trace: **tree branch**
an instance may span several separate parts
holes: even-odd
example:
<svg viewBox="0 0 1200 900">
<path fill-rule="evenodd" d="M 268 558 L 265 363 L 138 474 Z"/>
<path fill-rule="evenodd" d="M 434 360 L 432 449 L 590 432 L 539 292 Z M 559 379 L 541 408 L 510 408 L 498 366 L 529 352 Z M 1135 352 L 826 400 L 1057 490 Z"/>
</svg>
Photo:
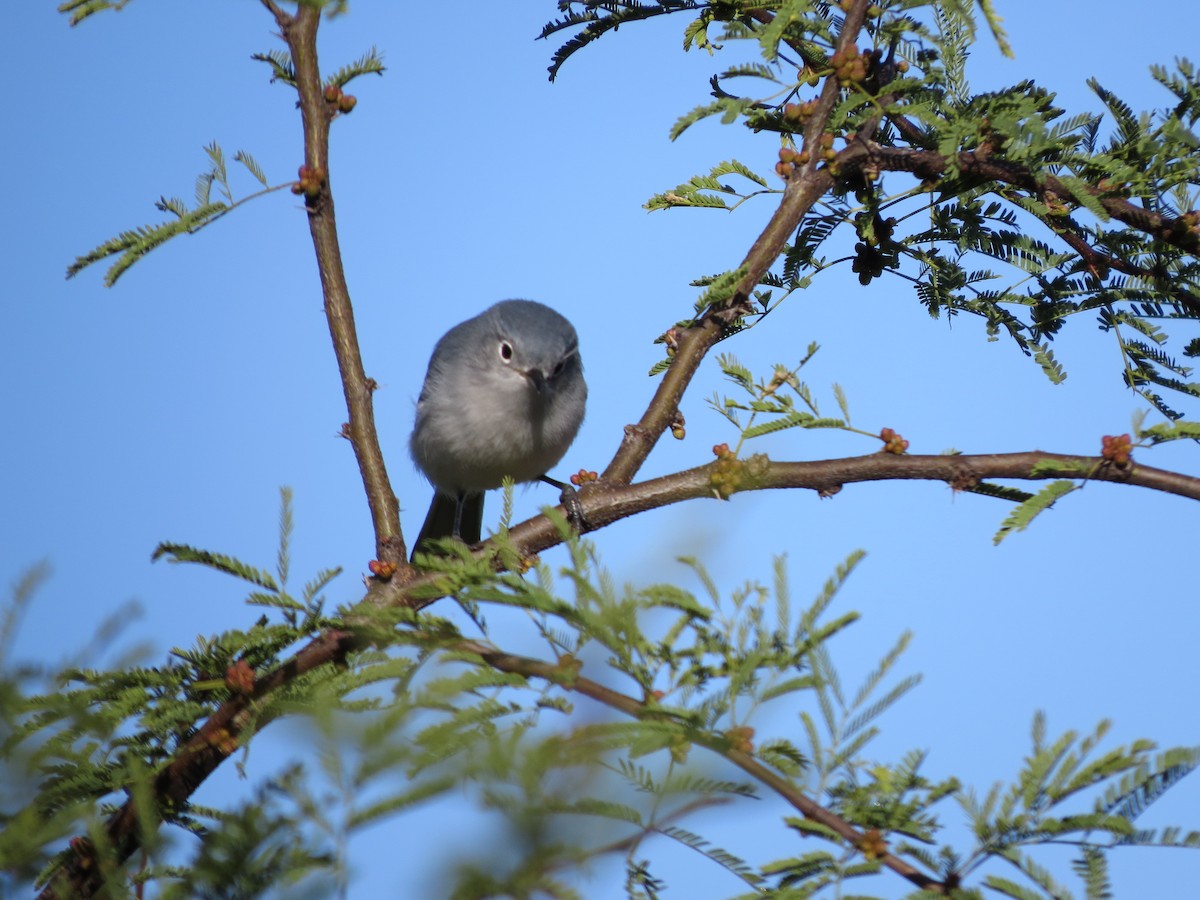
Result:
<svg viewBox="0 0 1200 900">
<path fill-rule="evenodd" d="M 622 485 L 602 482 L 581 496 L 585 517 L 597 529 L 644 511 L 692 499 L 725 498 L 742 490 L 809 489 L 828 497 L 850 483 L 889 480 L 930 480 L 965 489 L 985 479 L 1043 480 L 1065 478 L 1126 484 L 1200 500 L 1200 478 L 1138 464 L 1116 465 L 1103 458 L 1029 451 L 1016 453 L 972 455 L 898 455 L 882 452 L 864 456 L 813 461 L 773 462 L 761 455 L 732 460 L 722 459 L 691 469 L 636 484 Z M 239 745 L 240 737 L 252 720 L 251 709 L 276 689 L 313 670 L 345 659 L 348 653 L 367 645 L 370 628 L 363 632 L 331 631 L 320 635 L 288 661 L 257 680 L 252 694 L 236 696 L 222 703 L 153 782 L 157 809 L 178 808 Z M 371 579 L 362 604 L 368 608 L 405 607 L 421 610 L 445 595 L 436 593 L 445 576 L 418 572 L 409 581 Z M 42 894 L 40 900 L 53 900 L 68 885 L 72 895 L 92 896 L 104 882 L 95 848 L 81 840 Z M 158 824 L 140 822 L 132 799 L 106 823 L 109 840 L 122 862 L 135 851 L 145 830 Z M 509 538 L 521 554 L 529 555 L 562 542 L 562 536 L 547 516 L 538 515 L 511 528 Z M 590 697 L 635 715 L 622 696 L 598 685 Z M 751 759 L 725 754 L 754 777 L 760 777 Z M 493 553 L 490 540 L 474 552 L 481 558 Z M 778 791 L 786 782 L 776 785 L 762 775 L 763 780 Z"/>
<path fill-rule="evenodd" d="M 479 642 L 470 641 L 457 644 L 456 649 L 475 654 L 487 664 L 501 671 L 550 681 L 636 719 L 672 719 L 669 715 L 636 699 L 581 676 L 574 676 L 568 681 L 564 680 L 562 671 L 557 665 L 509 653 Z M 854 847 L 861 847 L 864 836 L 851 823 L 817 803 L 789 780 L 762 763 L 749 752 L 729 747 L 722 737 L 690 729 L 687 736 L 694 742 L 720 755 L 772 790 L 804 816 L 829 828 Z M 917 886 L 936 893 L 944 893 L 945 885 L 916 869 L 904 860 L 885 851 L 876 856 L 880 862 Z"/>
<path fill-rule="evenodd" d="M 346 655 L 359 646 L 359 639 L 349 632 L 332 630 L 317 637 L 284 664 L 257 681 L 252 693 L 236 695 L 222 703 L 155 777 L 151 788 L 155 802 L 152 809 L 159 817 L 154 821 L 142 821 L 138 805 L 131 798 L 104 824 L 109 851 L 117 861 L 124 862 L 138 849 L 143 835 L 158 828 L 162 821 L 162 811 L 180 808 L 224 760 L 240 749 L 240 737 L 253 718 L 253 707 L 276 690 L 313 670 L 345 659 Z M 38 896 L 40 900 L 55 900 L 68 897 L 90 897 L 102 892 L 107 871 L 95 846 L 87 838 L 76 838 L 71 843 L 72 853 L 54 873 Z M 261 728 L 265 721 L 260 717 L 255 724 Z"/>
<path fill-rule="evenodd" d="M 841 175 L 869 164 L 881 171 L 906 171 L 931 182 L 945 177 L 950 168 L 950 159 L 935 151 L 904 148 L 884 147 L 873 142 L 855 141 L 839 153 L 835 165 Z M 962 175 L 979 181 L 1011 185 L 1044 202 L 1052 195 L 1060 201 L 1070 201 L 1071 191 L 1055 176 L 1048 174 L 1036 175 L 1029 169 L 993 158 L 989 150 L 961 151 L 954 158 L 955 167 Z M 1200 230 L 1190 226 L 1184 219 L 1145 209 L 1121 197 L 1110 196 L 1096 187 L 1088 186 L 1089 191 L 1113 219 L 1189 254 L 1200 255 Z M 1061 225 L 1043 220 L 1049 229 L 1061 238 L 1101 275 L 1106 268 L 1163 282 L 1163 278 L 1147 268 L 1096 250 L 1067 225 L 1075 224 L 1065 217 Z M 1173 299 L 1195 315 L 1200 315 L 1200 299 L 1181 289 L 1165 286 Z"/>
<path fill-rule="evenodd" d="M 628 484 L 635 476 L 663 433 L 676 418 L 679 403 L 707 352 L 725 335 L 728 325 L 749 311 L 748 300 L 766 272 L 776 260 L 805 215 L 834 183 L 827 168 L 817 169 L 816 141 L 824 131 L 841 90 L 836 77 L 826 77 L 817 106 L 806 127 L 803 144 L 809 149 L 810 161 L 789 180 L 779 206 L 738 267 L 743 273 L 730 301 L 720 308 L 704 310 L 699 318 L 681 334 L 675 356 L 640 421 L 627 427 L 617 452 L 601 477 L 601 483 Z M 846 16 L 838 42 L 839 50 L 854 44 L 865 21 L 868 0 L 857 0 Z"/>
<path fill-rule="evenodd" d="M 324 97 L 317 57 L 316 36 L 321 14 L 318 6 L 301 4 L 294 18 L 275 13 L 294 63 L 303 129 L 305 166 L 322 182 L 320 190 L 305 200 L 324 298 L 324 304 L 348 411 L 348 421 L 341 430 L 353 447 L 370 508 L 376 544 L 376 557 L 383 562 L 400 563 L 406 558 L 399 517 L 399 505 L 388 476 L 375 425 L 372 396 L 376 383 L 366 376 L 356 333 L 353 310 L 342 264 L 332 193 L 329 186 L 329 149 L 330 107 Z"/>
<path fill-rule="evenodd" d="M 686 500 L 709 498 L 726 499 L 734 493 L 750 490 L 809 489 L 829 497 L 847 484 L 887 480 L 935 480 L 963 490 L 983 480 L 1002 479 L 1041 481 L 1062 478 L 1128 484 L 1200 501 L 1200 478 L 1132 463 L 1122 468 L 1102 458 L 1030 451 L 1003 454 L 961 455 L 898 455 L 881 452 L 864 456 L 800 462 L 776 462 L 760 455 L 725 463 L 720 459 L 702 466 L 623 487 L 600 482 L 593 490 L 581 494 L 584 518 L 596 530 L 633 515 Z M 561 542 L 559 531 L 545 516 L 536 516 L 511 528 L 508 536 L 523 553 L 535 553 Z M 423 607 L 431 601 L 402 601 L 413 583 L 394 595 L 399 602 Z"/>
</svg>

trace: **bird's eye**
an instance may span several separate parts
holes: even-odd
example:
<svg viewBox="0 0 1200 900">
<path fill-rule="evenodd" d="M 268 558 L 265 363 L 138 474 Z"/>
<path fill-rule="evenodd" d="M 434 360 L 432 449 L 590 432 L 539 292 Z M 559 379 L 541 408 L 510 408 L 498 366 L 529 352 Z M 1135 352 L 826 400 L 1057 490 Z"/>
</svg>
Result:
<svg viewBox="0 0 1200 900">
<path fill-rule="evenodd" d="M 556 378 L 560 376 L 564 370 L 566 365 L 566 360 L 564 359 L 557 362 L 552 371 L 551 375 Z"/>
<path fill-rule="evenodd" d="M 506 363 L 511 362 L 514 352 L 512 344 L 505 340 L 501 340 L 498 349 L 499 355 L 502 361 Z"/>
</svg>

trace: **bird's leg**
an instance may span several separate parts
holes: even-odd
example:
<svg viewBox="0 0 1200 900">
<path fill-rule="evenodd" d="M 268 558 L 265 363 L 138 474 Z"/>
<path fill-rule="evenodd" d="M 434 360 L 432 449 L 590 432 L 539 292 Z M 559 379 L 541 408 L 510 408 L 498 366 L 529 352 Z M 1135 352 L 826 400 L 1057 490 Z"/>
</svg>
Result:
<svg viewBox="0 0 1200 900">
<path fill-rule="evenodd" d="M 577 489 L 570 484 L 562 482 L 544 474 L 538 477 L 543 482 L 555 487 L 561 491 L 560 501 L 566 511 L 568 520 L 574 530 L 580 534 L 586 533 L 590 528 L 585 517 Z"/>
</svg>

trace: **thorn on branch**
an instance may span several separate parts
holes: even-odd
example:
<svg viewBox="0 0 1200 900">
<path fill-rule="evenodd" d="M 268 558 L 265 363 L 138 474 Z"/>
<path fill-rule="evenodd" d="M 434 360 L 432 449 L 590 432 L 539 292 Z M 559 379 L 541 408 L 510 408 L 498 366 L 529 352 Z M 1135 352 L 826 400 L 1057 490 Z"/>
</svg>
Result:
<svg viewBox="0 0 1200 900">
<path fill-rule="evenodd" d="M 208 744 L 226 757 L 230 756 L 238 749 L 239 743 L 237 739 L 228 729 L 222 727 L 213 730 L 207 737 Z"/>
<path fill-rule="evenodd" d="M 968 491 L 975 487 L 979 484 L 980 480 L 977 476 L 970 472 L 965 470 L 955 474 L 949 482 L 950 487 L 956 492 Z"/>
<path fill-rule="evenodd" d="M 661 338 L 665 346 L 668 358 L 672 358 L 677 354 L 679 347 L 680 330 L 673 326 L 665 331 Z"/>
<path fill-rule="evenodd" d="M 559 657 L 550 678 L 553 682 L 565 688 L 570 689 L 578 682 L 583 665 L 582 661 L 572 654 L 568 653 Z"/>
</svg>

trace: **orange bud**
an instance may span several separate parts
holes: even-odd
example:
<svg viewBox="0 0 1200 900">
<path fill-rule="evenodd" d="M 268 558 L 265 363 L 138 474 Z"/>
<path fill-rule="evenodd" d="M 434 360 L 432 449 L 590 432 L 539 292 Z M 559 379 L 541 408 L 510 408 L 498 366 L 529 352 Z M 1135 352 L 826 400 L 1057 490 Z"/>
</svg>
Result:
<svg viewBox="0 0 1200 900">
<path fill-rule="evenodd" d="M 396 564 L 391 562 L 382 562 L 378 560 L 371 560 L 368 564 L 368 568 L 372 575 L 382 580 L 388 580 L 394 575 L 397 568 Z"/>
<path fill-rule="evenodd" d="M 887 843 L 880 830 L 872 828 L 863 834 L 859 842 L 859 848 L 867 859 L 877 859 L 887 854 Z"/>
<path fill-rule="evenodd" d="M 1106 435 L 1102 437 L 1102 448 L 1101 457 L 1119 466 L 1124 466 L 1130 463 L 1133 445 L 1130 435 L 1127 433 L 1117 436 Z"/>
<path fill-rule="evenodd" d="M 906 452 L 909 442 L 891 428 L 884 427 L 881 431 L 879 437 L 884 443 L 883 451 L 889 453 L 900 455 Z"/>
<path fill-rule="evenodd" d="M 253 669 L 246 660 L 242 659 L 228 667 L 225 676 L 225 686 L 234 693 L 248 694 L 253 691 L 255 684 L 255 674 Z"/>
<path fill-rule="evenodd" d="M 752 739 L 755 733 L 754 728 L 747 726 L 740 726 L 729 729 L 726 734 L 732 748 L 739 751 L 747 753 L 753 752 L 754 747 Z"/>
</svg>

